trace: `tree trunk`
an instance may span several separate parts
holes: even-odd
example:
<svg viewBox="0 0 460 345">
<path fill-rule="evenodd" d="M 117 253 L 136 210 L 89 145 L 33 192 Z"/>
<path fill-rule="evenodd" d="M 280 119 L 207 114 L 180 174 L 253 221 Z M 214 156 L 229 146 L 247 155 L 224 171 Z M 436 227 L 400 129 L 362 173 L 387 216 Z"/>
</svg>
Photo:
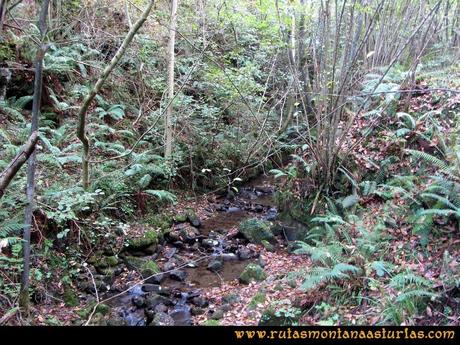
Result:
<svg viewBox="0 0 460 345">
<path fill-rule="evenodd" d="M 175 56 L 174 52 L 176 28 L 177 14 L 178 0 L 171 0 L 171 13 L 169 33 L 168 54 L 168 104 L 166 113 L 165 130 L 165 156 L 166 160 L 170 160 L 172 152 L 172 144 L 173 136 L 172 119 L 173 109 L 172 100 L 174 96 L 174 76 Z"/>
<path fill-rule="evenodd" d="M 36 144 L 38 140 L 38 131 L 34 131 L 30 136 L 19 153 L 15 157 L 0 175 L 0 198 L 2 198 L 6 189 L 11 181 L 23 165 L 31 155 L 34 150 Z"/>
<path fill-rule="evenodd" d="M 32 218 L 35 205 L 34 201 L 35 187 L 36 152 L 34 146 L 28 162 L 27 173 L 27 186 L 26 191 L 28 203 L 25 212 L 25 226 L 23 230 L 23 251 L 24 259 L 19 300 L 19 305 L 25 315 L 29 315 L 29 280 L 30 258 L 30 239 Z M 49 4 L 50 0 L 44 0 L 41 9 L 39 17 L 38 25 L 41 37 L 41 44 L 37 52 L 35 63 L 35 75 L 31 129 L 31 138 L 38 130 L 38 125 L 40 112 L 42 87 L 43 62 L 44 56 L 48 47 L 44 42 L 47 29 L 47 19 Z"/>
<path fill-rule="evenodd" d="M 0 34 L 3 30 L 3 26 L 6 15 L 7 10 L 8 0 L 0 0 Z"/>
<path fill-rule="evenodd" d="M 77 136 L 83 144 L 82 163 L 82 184 L 84 189 L 87 190 L 90 184 L 89 171 L 89 163 L 90 143 L 86 133 L 86 117 L 89 106 L 95 97 L 100 91 L 104 83 L 110 74 L 124 55 L 129 45 L 138 31 L 146 20 L 154 4 L 154 0 L 151 0 L 144 11 L 141 16 L 131 28 L 129 31 L 122 44 L 110 62 L 105 68 L 92 89 L 85 98 L 82 105 L 79 110 L 77 117 L 78 117 Z"/>
</svg>

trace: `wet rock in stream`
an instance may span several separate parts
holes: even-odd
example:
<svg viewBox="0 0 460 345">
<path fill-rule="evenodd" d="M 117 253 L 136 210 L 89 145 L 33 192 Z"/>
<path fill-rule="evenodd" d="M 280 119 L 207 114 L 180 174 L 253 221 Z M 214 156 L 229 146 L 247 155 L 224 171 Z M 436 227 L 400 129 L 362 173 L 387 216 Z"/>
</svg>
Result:
<svg viewBox="0 0 460 345">
<path fill-rule="evenodd" d="M 157 274 L 145 280 L 145 283 L 150 284 L 158 284 L 156 285 L 163 283 L 166 278 L 166 274 L 160 273 Z"/>
<path fill-rule="evenodd" d="M 170 305 L 170 306 L 174 304 L 171 299 L 168 298 L 164 296 L 157 294 L 153 293 L 146 296 L 145 301 L 146 308 L 150 309 L 154 309 L 157 306 L 161 304 L 166 305 Z"/>
<path fill-rule="evenodd" d="M 192 321 L 191 308 L 187 306 L 180 306 L 175 309 L 171 311 L 169 315 L 174 321 L 174 325 L 177 326 L 188 326 L 192 325 Z"/>
<path fill-rule="evenodd" d="M 132 298 L 132 302 L 136 307 L 141 308 L 145 305 L 145 301 L 144 297 L 140 296 L 135 296 Z"/>
<path fill-rule="evenodd" d="M 171 316 L 166 313 L 162 312 L 156 312 L 154 316 L 152 321 L 150 324 L 150 326 L 173 326 L 175 325 L 175 321 Z"/>
<path fill-rule="evenodd" d="M 151 292 L 165 296 L 168 296 L 170 293 L 170 289 L 161 286 L 157 284 L 144 284 L 142 287 L 142 291 L 147 292 Z"/>
<path fill-rule="evenodd" d="M 240 247 L 237 251 L 237 255 L 240 260 L 247 260 L 253 257 L 254 257 L 254 253 L 249 248 L 242 246 L 244 247 Z"/>
<path fill-rule="evenodd" d="M 219 245 L 219 241 L 211 239 L 204 239 L 201 243 L 203 247 L 207 249 L 211 249 L 218 246 Z"/>
<path fill-rule="evenodd" d="M 192 304 L 198 307 L 203 308 L 207 307 L 209 304 L 209 302 L 204 297 L 198 296 L 196 297 L 194 297 L 191 301 Z"/>
<path fill-rule="evenodd" d="M 208 264 L 207 269 L 213 272 L 218 272 L 222 270 L 223 266 L 222 262 L 219 260 L 213 260 Z"/>
<path fill-rule="evenodd" d="M 183 282 L 185 279 L 187 275 L 187 273 L 185 271 L 181 270 L 176 270 L 170 273 L 170 278 L 177 281 Z"/>
<path fill-rule="evenodd" d="M 238 258 L 237 254 L 233 253 L 224 253 L 220 255 L 222 256 L 221 257 L 223 261 L 234 261 L 238 260 Z"/>
<path fill-rule="evenodd" d="M 249 242 L 259 244 L 264 240 L 271 242 L 275 240 L 273 233 L 271 231 L 271 225 L 269 222 L 257 219 L 258 218 L 253 218 L 242 222 L 238 229 L 239 231 Z"/>
</svg>

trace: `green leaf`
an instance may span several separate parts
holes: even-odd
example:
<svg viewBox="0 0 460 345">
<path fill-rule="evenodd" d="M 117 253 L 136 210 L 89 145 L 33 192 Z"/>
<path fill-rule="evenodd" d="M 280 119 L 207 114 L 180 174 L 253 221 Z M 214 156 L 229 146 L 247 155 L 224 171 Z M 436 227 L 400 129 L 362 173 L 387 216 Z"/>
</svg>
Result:
<svg viewBox="0 0 460 345">
<path fill-rule="evenodd" d="M 141 164 L 135 164 L 131 166 L 131 168 L 125 171 L 125 175 L 127 176 L 131 176 L 135 175 L 139 173 L 143 170 L 143 165 Z"/>
<path fill-rule="evenodd" d="M 345 209 L 349 208 L 353 206 L 359 202 L 359 197 L 356 195 L 349 195 L 343 199 L 341 203 L 343 208 Z"/>
<path fill-rule="evenodd" d="M 162 201 L 166 201 L 170 203 L 175 204 L 177 200 L 176 196 L 173 194 L 167 191 L 163 190 L 145 190 L 144 192 L 151 195 L 156 197 L 157 198 Z"/>
<path fill-rule="evenodd" d="M 114 105 L 110 107 L 107 112 L 114 120 L 118 120 L 122 119 L 125 115 L 125 107 L 122 105 Z"/>
<path fill-rule="evenodd" d="M 150 183 L 152 179 L 152 176 L 148 174 L 145 174 L 139 181 L 138 183 L 141 188 L 143 189 L 147 187 Z"/>
<path fill-rule="evenodd" d="M 287 174 L 280 170 L 276 169 L 273 169 L 268 172 L 272 174 L 273 174 L 275 178 L 278 178 L 283 176 L 287 176 Z"/>
<path fill-rule="evenodd" d="M 390 273 L 386 266 L 387 263 L 383 261 L 373 261 L 371 265 L 372 269 L 376 271 L 377 276 L 382 277 L 386 274 L 385 273 L 389 274 Z"/>
</svg>

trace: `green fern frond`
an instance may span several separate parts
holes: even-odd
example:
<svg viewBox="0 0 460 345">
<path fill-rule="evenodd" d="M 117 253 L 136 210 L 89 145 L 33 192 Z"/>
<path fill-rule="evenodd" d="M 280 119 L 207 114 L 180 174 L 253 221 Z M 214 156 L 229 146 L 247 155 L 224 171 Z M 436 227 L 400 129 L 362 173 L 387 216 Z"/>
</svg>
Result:
<svg viewBox="0 0 460 345">
<path fill-rule="evenodd" d="M 403 289 L 408 287 L 411 285 L 418 287 L 431 287 L 431 282 L 424 278 L 411 272 L 403 272 L 398 274 L 391 278 L 389 285 L 394 288 L 399 289 Z"/>
<path fill-rule="evenodd" d="M 146 190 L 143 192 L 153 196 L 154 196 L 160 200 L 160 201 L 164 201 L 168 202 L 172 204 L 175 204 L 177 200 L 176 196 L 174 194 L 164 190 Z"/>
<path fill-rule="evenodd" d="M 408 301 L 412 301 L 418 299 L 423 299 L 427 298 L 432 300 L 438 297 L 439 296 L 435 293 L 420 289 L 416 289 L 414 290 L 410 290 L 402 293 L 397 297 L 395 301 L 399 303 L 403 303 Z"/>
<path fill-rule="evenodd" d="M 305 280 L 302 284 L 301 289 L 305 291 L 309 290 L 318 286 L 322 283 L 336 280 L 340 280 L 349 279 L 351 274 L 358 274 L 361 270 L 355 266 L 343 263 L 337 263 L 333 268 L 319 267 L 313 269 L 307 276 Z"/>
</svg>

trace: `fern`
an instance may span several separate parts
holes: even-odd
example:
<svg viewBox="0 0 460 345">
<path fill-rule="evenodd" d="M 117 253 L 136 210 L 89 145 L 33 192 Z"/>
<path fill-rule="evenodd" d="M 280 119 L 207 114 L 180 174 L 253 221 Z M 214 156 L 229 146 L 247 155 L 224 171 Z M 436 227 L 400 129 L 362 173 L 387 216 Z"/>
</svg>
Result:
<svg viewBox="0 0 460 345">
<path fill-rule="evenodd" d="M 322 245 L 318 244 L 317 248 L 306 243 L 301 241 L 296 241 L 297 248 L 294 252 L 295 254 L 304 255 L 306 254 L 311 256 L 311 259 L 315 262 L 320 262 L 323 264 L 327 264 L 336 263 L 341 257 L 343 249 L 339 244 Z"/>
<path fill-rule="evenodd" d="M 342 263 L 338 263 L 331 268 L 323 267 L 313 268 L 311 272 L 307 276 L 305 280 L 301 286 L 301 289 L 305 291 L 314 288 L 323 283 L 332 281 L 339 280 L 349 279 L 351 274 L 359 274 L 361 270 L 355 266 L 348 264 Z"/>
<path fill-rule="evenodd" d="M 391 278 L 389 285 L 394 288 L 399 289 L 404 289 L 410 287 L 411 285 L 417 287 L 417 288 L 422 287 L 431 287 L 431 282 L 426 279 L 411 272 L 403 272 L 398 274 Z"/>
<path fill-rule="evenodd" d="M 165 201 L 169 203 L 174 204 L 177 202 L 177 199 L 175 195 L 167 191 L 163 190 L 146 190 L 143 192 L 153 196 L 154 196 L 160 200 L 161 201 Z"/>
<path fill-rule="evenodd" d="M 401 293 L 396 299 L 395 301 L 398 303 L 402 303 L 415 300 L 417 299 L 421 299 L 428 298 L 432 300 L 439 296 L 435 293 L 420 289 L 416 289 L 414 290 L 410 290 L 406 292 Z"/>
<path fill-rule="evenodd" d="M 416 158 L 417 158 L 431 164 L 444 173 L 453 178 L 457 178 L 456 173 L 455 167 L 451 166 L 448 165 L 448 163 L 436 157 L 425 152 L 414 150 L 406 149 L 406 153 L 407 152 Z"/>
<path fill-rule="evenodd" d="M 9 237 L 14 235 L 18 235 L 23 228 L 24 228 L 24 224 L 17 223 L 16 221 L 12 220 L 7 220 L 1 223 L 0 224 L 0 239 Z"/>
</svg>

